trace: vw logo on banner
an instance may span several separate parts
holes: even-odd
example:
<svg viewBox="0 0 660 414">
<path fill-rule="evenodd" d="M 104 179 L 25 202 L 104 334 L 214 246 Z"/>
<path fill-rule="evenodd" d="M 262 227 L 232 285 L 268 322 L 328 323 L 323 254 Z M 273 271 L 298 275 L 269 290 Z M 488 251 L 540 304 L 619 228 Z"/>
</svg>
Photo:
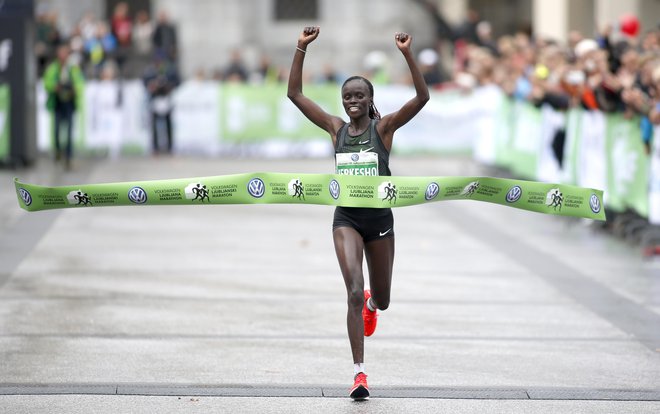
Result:
<svg viewBox="0 0 660 414">
<path fill-rule="evenodd" d="M 329 191 L 332 198 L 336 200 L 339 198 L 340 192 L 340 187 L 339 183 L 335 180 L 334 179 L 330 181 L 329 186 Z"/>
<path fill-rule="evenodd" d="M 425 193 L 425 199 L 428 201 L 432 200 L 438 195 L 440 191 L 440 187 L 437 183 L 433 182 L 428 185 L 426 190 Z"/>
<path fill-rule="evenodd" d="M 147 202 L 147 194 L 145 190 L 140 187 L 135 187 L 131 188 L 128 193 L 128 197 L 130 201 L 136 204 L 143 204 Z"/>
<path fill-rule="evenodd" d="M 509 203 L 513 203 L 517 201 L 521 198 L 522 194 L 522 190 L 521 187 L 516 185 L 511 188 L 506 195 L 506 201 Z"/>
<path fill-rule="evenodd" d="M 597 195 L 596 194 L 592 194 L 590 198 L 589 204 L 591 209 L 594 213 L 599 213 L 601 209 L 601 204 L 599 199 Z"/>
<path fill-rule="evenodd" d="M 260 198 L 264 195 L 265 191 L 265 185 L 263 181 L 259 178 L 254 178 L 249 181 L 247 188 L 250 195 L 256 198 Z"/>
<path fill-rule="evenodd" d="M 23 188 L 21 188 L 20 187 L 19 192 L 21 198 L 24 202 L 26 206 L 30 206 L 32 203 L 32 199 L 31 195 L 28 191 Z"/>
</svg>

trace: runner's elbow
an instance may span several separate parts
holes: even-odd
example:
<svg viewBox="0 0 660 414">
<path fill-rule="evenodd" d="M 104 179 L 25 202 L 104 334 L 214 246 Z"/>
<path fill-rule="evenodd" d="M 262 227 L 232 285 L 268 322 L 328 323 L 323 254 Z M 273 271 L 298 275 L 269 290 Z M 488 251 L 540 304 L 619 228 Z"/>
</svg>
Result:
<svg viewBox="0 0 660 414">
<path fill-rule="evenodd" d="M 291 101 L 295 102 L 302 94 L 299 90 L 293 89 L 289 89 L 287 92 L 287 96 Z"/>
</svg>

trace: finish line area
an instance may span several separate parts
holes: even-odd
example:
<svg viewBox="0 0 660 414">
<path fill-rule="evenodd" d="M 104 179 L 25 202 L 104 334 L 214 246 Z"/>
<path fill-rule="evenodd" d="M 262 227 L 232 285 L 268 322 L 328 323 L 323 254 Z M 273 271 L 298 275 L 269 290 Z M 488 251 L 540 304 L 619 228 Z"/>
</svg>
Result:
<svg viewBox="0 0 660 414">
<path fill-rule="evenodd" d="M 333 207 L 317 205 L 248 205 L 119 207 L 107 209 L 73 209 L 27 213 L 18 207 L 12 181 L 16 172 L 0 171 L 0 179 L 7 184 L 0 196 L 0 403 L 11 412 L 90 412 L 172 412 L 194 406 L 201 411 L 378 412 L 451 410 L 455 412 L 657 412 L 660 406 L 660 327 L 659 262 L 642 258 L 637 249 L 599 230 L 591 221 L 533 213 L 492 204 L 457 200 L 394 209 L 397 248 L 390 308 L 380 314 L 377 333 L 367 339 L 365 358 L 372 400 L 354 404 L 346 397 L 352 378 L 352 364 L 346 332 L 346 293 L 333 250 L 331 230 Z M 47 161 L 23 176 L 25 181 L 54 185 L 218 175 L 255 171 L 322 173 L 332 170 L 332 160 L 235 160 L 174 157 L 81 161 L 72 172 L 58 171 Z M 467 158 L 392 157 L 391 167 L 396 175 L 493 175 Z"/>
</svg>

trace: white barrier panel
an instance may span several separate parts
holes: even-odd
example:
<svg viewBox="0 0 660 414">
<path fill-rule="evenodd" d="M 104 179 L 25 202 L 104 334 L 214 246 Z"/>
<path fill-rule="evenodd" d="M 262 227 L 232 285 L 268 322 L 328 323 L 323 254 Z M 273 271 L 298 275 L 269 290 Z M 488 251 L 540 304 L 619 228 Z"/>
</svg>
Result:
<svg viewBox="0 0 660 414">
<path fill-rule="evenodd" d="M 178 153 L 216 155 L 220 152 L 220 126 L 219 122 L 220 106 L 220 89 L 217 82 L 192 80 L 184 83 L 174 92 L 174 100 L 173 125 L 175 139 L 174 144 L 174 150 Z"/>
<path fill-rule="evenodd" d="M 299 122 L 309 123 L 288 100 L 283 92 L 277 120 L 267 119 L 259 127 L 269 136 L 260 136 L 258 141 L 244 143 L 237 139 L 225 140 L 221 123 L 223 111 L 239 111 L 244 116 L 226 116 L 230 133 L 233 122 L 240 122 L 248 113 L 251 123 L 258 123 L 263 108 L 248 106 L 233 107 L 232 103 L 240 102 L 240 94 L 233 99 L 231 90 L 218 82 L 189 80 L 179 86 L 174 95 L 173 125 L 174 135 L 174 151 L 178 153 L 216 155 L 224 149 L 231 153 L 236 146 L 241 146 L 250 153 L 262 156 L 331 156 L 332 150 L 326 133 L 312 126 L 313 135 L 288 138 L 292 128 L 297 129 Z M 114 156 L 126 152 L 144 154 L 151 150 L 151 118 L 146 91 L 140 80 L 121 81 L 87 81 L 84 87 L 84 97 L 76 114 L 74 141 L 76 151 L 106 152 Z M 414 120 L 397 131 L 393 151 L 404 152 L 471 152 L 476 138 L 485 133 L 493 133 L 502 95 L 496 88 L 482 88 L 467 94 L 456 92 L 433 92 L 430 101 Z M 378 86 L 376 93 L 376 104 L 383 115 L 398 109 L 415 94 L 411 87 L 398 85 Z M 45 153 L 52 150 L 52 118 L 45 106 L 46 94 L 40 82 L 37 90 L 38 148 Z M 266 97 L 272 100 L 272 91 L 264 91 L 264 105 L 268 104 Z M 329 108 L 330 112 L 347 119 L 341 110 Z M 483 158 L 493 159 L 492 149 Z M 223 108 L 223 94 L 227 95 L 225 101 L 228 106 Z M 260 86 L 246 86 L 259 91 Z M 335 95 L 340 99 L 339 86 Z"/>
<path fill-rule="evenodd" d="M 653 224 L 660 225 L 660 126 L 656 126 L 654 129 L 654 133 L 650 163 L 649 194 L 649 221 Z"/>
<path fill-rule="evenodd" d="M 85 84 L 85 120 L 86 132 L 85 148 L 92 150 L 107 150 L 111 156 L 117 156 L 124 150 L 129 148 L 133 152 L 144 153 L 148 151 L 148 132 L 149 122 L 146 111 L 146 95 L 141 82 L 134 80 L 120 83 L 116 81 L 91 81 Z"/>
<path fill-rule="evenodd" d="M 606 154 L 605 115 L 599 111 L 583 111 L 582 116 L 580 134 L 577 157 L 577 184 L 580 186 L 586 186 L 606 190 L 607 186 L 607 158 Z M 607 191 L 604 192 L 605 203 L 607 204 Z"/>
<path fill-rule="evenodd" d="M 496 95 L 480 89 L 466 95 L 456 91 L 439 92 L 431 91 L 431 98 L 424 108 L 412 121 L 401 128 L 396 133 L 393 147 L 394 151 L 405 153 L 422 151 L 445 152 L 470 152 L 478 135 L 478 123 L 474 121 L 479 115 L 480 109 L 488 104 L 479 100 L 483 98 L 490 98 L 494 107 Z M 392 85 L 394 86 L 379 86 L 375 92 L 375 102 L 381 114 L 384 115 L 400 109 L 403 104 L 414 96 L 414 89 L 408 87 Z"/>
<path fill-rule="evenodd" d="M 497 87 L 493 85 L 480 88 L 474 92 L 476 98 L 473 102 L 478 106 L 475 109 L 474 118 L 463 126 L 468 130 L 472 124 L 474 126 L 473 151 L 474 158 L 481 163 L 488 165 L 492 165 L 496 164 L 498 148 L 497 147 L 498 138 L 497 134 L 502 132 L 499 128 L 502 123 L 500 118 L 503 101 L 506 97 L 504 93 Z M 503 133 L 508 133 L 508 130 Z"/>
</svg>

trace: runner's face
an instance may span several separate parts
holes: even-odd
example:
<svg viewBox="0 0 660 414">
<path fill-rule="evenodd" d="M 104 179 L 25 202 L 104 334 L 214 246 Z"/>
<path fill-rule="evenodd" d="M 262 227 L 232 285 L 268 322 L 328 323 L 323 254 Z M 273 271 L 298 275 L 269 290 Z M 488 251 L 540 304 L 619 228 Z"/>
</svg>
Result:
<svg viewBox="0 0 660 414">
<path fill-rule="evenodd" d="M 357 79 L 348 82 L 342 89 L 342 100 L 344 108 L 349 117 L 353 119 L 368 115 L 369 111 L 369 106 L 371 102 L 371 98 L 368 87 L 364 81 Z"/>
</svg>

